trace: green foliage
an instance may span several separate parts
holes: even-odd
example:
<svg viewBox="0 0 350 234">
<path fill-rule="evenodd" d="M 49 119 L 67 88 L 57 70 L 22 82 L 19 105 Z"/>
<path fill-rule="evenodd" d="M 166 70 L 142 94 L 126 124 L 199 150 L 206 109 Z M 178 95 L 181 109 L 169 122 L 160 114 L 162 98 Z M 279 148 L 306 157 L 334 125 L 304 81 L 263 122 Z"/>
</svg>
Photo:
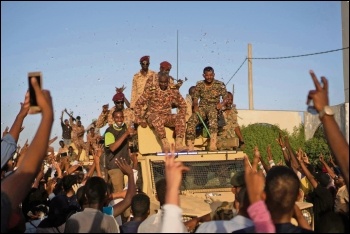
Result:
<svg viewBox="0 0 350 234">
<path fill-rule="evenodd" d="M 246 126 L 242 125 L 241 129 L 245 142 L 245 147 L 244 151 L 249 157 L 251 161 L 253 157 L 253 150 L 255 146 L 258 146 L 262 157 L 265 162 L 267 162 L 267 152 L 266 150 L 269 143 L 271 146 L 271 150 L 274 160 L 276 164 L 282 159 L 284 163 L 282 152 L 280 147 L 276 140 L 279 136 L 279 132 L 281 131 L 283 136 L 288 136 L 289 142 L 295 152 L 300 148 L 307 154 L 311 163 L 316 163 L 321 153 L 325 156 L 326 160 L 331 153 L 325 138 L 322 125 L 318 128 L 313 137 L 307 141 L 305 141 L 305 129 L 303 123 L 293 129 L 293 133 L 289 134 L 286 130 L 280 130 L 279 126 L 259 123 Z"/>
<path fill-rule="evenodd" d="M 265 124 L 257 123 L 259 124 L 253 124 L 246 126 L 241 126 L 241 130 L 244 137 L 245 145 L 244 151 L 249 157 L 251 161 L 253 157 L 253 150 L 255 146 L 258 146 L 259 150 L 264 161 L 268 164 L 267 157 L 267 147 L 269 143 L 271 146 L 271 151 L 273 156 L 273 160 L 277 163 L 283 159 L 281 148 L 276 141 L 279 135 L 279 132 L 282 131 L 282 135 L 286 135 L 288 134 L 286 130 L 281 130 L 277 125 Z"/>
</svg>

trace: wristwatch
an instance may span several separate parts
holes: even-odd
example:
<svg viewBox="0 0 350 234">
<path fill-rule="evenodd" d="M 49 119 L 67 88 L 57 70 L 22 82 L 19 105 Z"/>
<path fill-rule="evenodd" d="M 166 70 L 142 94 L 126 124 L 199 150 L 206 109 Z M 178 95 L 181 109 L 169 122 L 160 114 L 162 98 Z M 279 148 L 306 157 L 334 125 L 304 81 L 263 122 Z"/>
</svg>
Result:
<svg viewBox="0 0 350 234">
<path fill-rule="evenodd" d="M 333 110 L 329 107 L 331 106 L 326 105 L 319 113 L 319 119 L 322 119 L 324 116 L 325 115 L 333 116 L 334 114 Z"/>
</svg>

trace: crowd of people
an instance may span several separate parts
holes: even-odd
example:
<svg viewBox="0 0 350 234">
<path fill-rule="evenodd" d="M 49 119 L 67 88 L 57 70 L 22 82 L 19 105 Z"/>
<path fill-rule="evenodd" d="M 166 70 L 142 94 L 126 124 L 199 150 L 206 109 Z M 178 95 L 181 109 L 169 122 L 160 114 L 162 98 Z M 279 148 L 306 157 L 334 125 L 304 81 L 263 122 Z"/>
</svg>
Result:
<svg viewBox="0 0 350 234">
<path fill-rule="evenodd" d="M 53 101 L 48 90 L 41 90 L 35 78 L 31 80 L 41 112 L 41 121 L 32 141 L 19 148 L 17 143 L 30 107 L 29 94 L 25 93 L 25 98 L 11 128 L 4 130 L 1 143 L 1 232 L 83 233 L 90 232 L 128 233 L 143 232 L 283 232 L 348 232 L 349 212 L 348 196 L 349 176 L 349 150 L 348 145 L 337 124 L 332 113 L 325 111 L 328 106 L 328 80 L 321 76 L 322 85 L 314 73 L 310 72 L 316 88 L 308 93 L 308 99 L 312 100 L 323 124 L 326 138 L 334 156 L 328 164 L 324 156 L 320 155 L 321 168 L 313 167 L 303 149 L 293 149 L 289 143 L 288 137 L 280 135 L 277 139 L 285 162 L 276 166 L 270 153 L 268 164 L 262 159 L 258 147 L 254 148 L 252 164 L 245 156 L 244 172 L 235 174 L 231 179 L 233 196 L 229 213 L 224 215 L 209 214 L 183 222 L 180 204 L 179 191 L 183 174 L 191 170 L 175 158 L 175 152 L 196 150 L 194 144 L 199 128 L 201 133 L 205 132 L 209 140 L 207 151 L 244 148 L 244 139 L 237 121 L 237 110 L 233 102 L 233 94 L 227 91 L 223 83 L 215 79 L 214 69 L 208 66 L 203 69 L 203 79 L 191 88 L 185 99 L 179 92 L 183 81 L 176 81 L 170 76 L 171 64 L 165 61 L 160 64 L 159 73 L 149 70 L 150 56 L 143 56 L 140 60 L 141 70 L 134 75 L 130 103 L 123 93 L 124 87 L 118 88 L 112 99 L 115 105 L 111 108 L 107 105 L 103 105 L 101 114 L 85 129 L 80 119 L 64 109 L 61 116 L 62 138 L 59 142 L 60 146 L 56 154 L 50 145 L 57 138 L 49 139 L 53 122 Z M 138 175 L 138 141 L 137 130 L 141 127 L 151 127 L 165 154 L 165 177 L 156 182 L 156 195 L 159 202 L 159 211 L 150 216 L 150 198 L 136 186 Z M 314 226 L 309 224 L 296 204 L 297 201 L 307 201 L 313 204 Z M 175 144 L 170 144 L 165 133 L 165 127 L 173 128 Z M 91 157 L 93 163 L 88 168 L 82 163 Z M 107 125 L 107 129 L 102 135 L 99 130 Z M 129 178 L 124 185 L 124 174 Z M 88 158 L 81 157 L 84 150 Z M 67 113 L 69 120 L 62 117 Z M 176 113 L 171 112 L 176 107 Z"/>
</svg>

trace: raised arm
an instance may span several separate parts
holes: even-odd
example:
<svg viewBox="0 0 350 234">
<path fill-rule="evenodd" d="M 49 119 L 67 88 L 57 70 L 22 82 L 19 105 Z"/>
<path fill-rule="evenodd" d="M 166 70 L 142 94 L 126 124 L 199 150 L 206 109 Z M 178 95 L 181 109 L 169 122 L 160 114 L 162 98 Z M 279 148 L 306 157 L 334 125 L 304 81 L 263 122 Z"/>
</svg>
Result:
<svg viewBox="0 0 350 234">
<path fill-rule="evenodd" d="M 127 192 L 124 199 L 120 202 L 114 205 L 113 208 L 113 213 L 114 217 L 116 217 L 126 210 L 131 204 L 132 198 L 136 193 L 136 185 L 134 179 L 134 174 L 131 166 L 127 164 L 124 158 L 120 160 L 116 159 L 115 163 L 116 163 L 123 173 L 127 175 L 128 177 L 128 187 Z"/>
<path fill-rule="evenodd" d="M 324 130 L 327 141 L 334 155 L 339 166 L 345 181 L 348 189 L 349 189 L 349 146 L 338 125 L 335 120 L 333 115 L 324 114 L 325 108 L 329 106 L 328 91 L 328 82 L 326 78 L 322 76 L 321 79 L 323 85 L 321 85 L 313 71 L 310 71 L 310 74 L 315 85 L 316 89 L 309 91 L 308 96 L 308 100 L 313 100 L 314 105 L 316 110 L 323 113 L 323 116 L 320 116 L 320 120 L 323 125 Z"/>
<path fill-rule="evenodd" d="M 41 90 L 35 78 L 31 78 L 31 82 L 34 88 L 38 104 L 41 109 L 42 118 L 38 129 L 31 144 L 30 144 L 26 153 L 23 157 L 23 162 L 21 163 L 16 171 L 4 179 L 1 183 L 1 192 L 6 194 L 10 199 L 12 207 L 15 210 L 22 201 L 31 187 L 33 181 L 40 169 L 43 160 L 46 156 L 46 152 L 53 122 L 54 119 L 52 102 L 50 92 L 46 90 Z M 29 96 L 24 104 L 29 106 Z"/>
</svg>

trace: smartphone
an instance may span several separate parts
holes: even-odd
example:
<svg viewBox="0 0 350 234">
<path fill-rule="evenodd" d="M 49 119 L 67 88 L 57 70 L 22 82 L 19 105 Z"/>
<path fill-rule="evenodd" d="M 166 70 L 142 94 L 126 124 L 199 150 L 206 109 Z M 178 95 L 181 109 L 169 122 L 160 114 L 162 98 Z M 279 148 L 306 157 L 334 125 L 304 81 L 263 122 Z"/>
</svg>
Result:
<svg viewBox="0 0 350 234">
<path fill-rule="evenodd" d="M 42 73 L 40 72 L 29 72 L 28 75 L 28 80 L 30 99 L 30 113 L 39 113 L 41 110 L 37 103 L 36 96 L 34 89 L 30 81 L 32 77 L 35 77 L 41 89 L 42 87 Z"/>
</svg>

